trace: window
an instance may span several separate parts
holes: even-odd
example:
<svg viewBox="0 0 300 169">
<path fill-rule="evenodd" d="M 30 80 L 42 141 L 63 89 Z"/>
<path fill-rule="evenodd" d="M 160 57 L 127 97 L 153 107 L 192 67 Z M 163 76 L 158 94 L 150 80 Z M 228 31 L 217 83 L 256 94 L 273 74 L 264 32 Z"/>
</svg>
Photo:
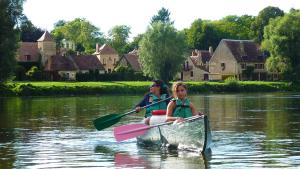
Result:
<svg viewBox="0 0 300 169">
<path fill-rule="evenodd" d="M 111 69 L 108 69 L 108 72 L 111 73 Z"/>
<path fill-rule="evenodd" d="M 264 64 L 255 64 L 255 69 L 264 69 Z"/>
<path fill-rule="evenodd" d="M 31 55 L 25 55 L 25 59 L 26 61 L 30 61 L 31 59 Z"/>
<path fill-rule="evenodd" d="M 116 58 L 114 58 L 114 64 L 116 64 Z"/>
<path fill-rule="evenodd" d="M 246 63 L 241 63 L 241 69 L 246 69 Z"/>
<path fill-rule="evenodd" d="M 103 60 L 103 65 L 107 64 L 106 63 L 106 60 L 104 58 Z"/>
<path fill-rule="evenodd" d="M 193 77 L 193 71 L 191 71 L 190 74 L 191 77 Z"/>
<path fill-rule="evenodd" d="M 225 70 L 225 63 L 221 63 L 221 69 L 224 70 Z"/>
</svg>

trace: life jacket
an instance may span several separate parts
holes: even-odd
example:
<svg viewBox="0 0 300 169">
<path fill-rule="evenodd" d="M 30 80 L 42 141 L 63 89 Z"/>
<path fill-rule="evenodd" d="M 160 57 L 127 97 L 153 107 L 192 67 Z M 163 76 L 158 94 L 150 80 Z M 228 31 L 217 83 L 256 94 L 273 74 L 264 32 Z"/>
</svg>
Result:
<svg viewBox="0 0 300 169">
<path fill-rule="evenodd" d="M 172 113 L 173 117 L 180 117 L 184 118 L 191 117 L 192 115 L 192 111 L 190 107 L 190 100 L 186 98 L 187 99 L 182 100 L 177 98 L 173 98 L 175 99 L 170 100 L 176 103 L 176 106 Z"/>
<path fill-rule="evenodd" d="M 164 100 L 163 102 L 158 103 L 151 106 L 147 108 L 146 107 L 146 112 L 145 117 L 150 117 L 152 115 L 152 111 L 155 110 L 166 110 L 167 108 L 167 104 Z M 150 94 L 149 99 L 149 104 L 151 104 L 157 102 L 161 100 L 163 100 L 167 98 L 167 95 L 166 94 L 162 94 L 159 99 L 156 95 L 152 94 Z"/>
</svg>

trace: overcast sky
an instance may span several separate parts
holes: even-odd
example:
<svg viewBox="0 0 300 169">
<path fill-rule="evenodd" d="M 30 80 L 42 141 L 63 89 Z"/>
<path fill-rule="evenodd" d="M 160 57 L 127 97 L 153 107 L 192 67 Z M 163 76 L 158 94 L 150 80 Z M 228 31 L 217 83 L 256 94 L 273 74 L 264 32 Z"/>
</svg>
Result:
<svg viewBox="0 0 300 169">
<path fill-rule="evenodd" d="M 288 12 L 291 8 L 300 9 L 300 0 L 26 0 L 24 7 L 24 13 L 32 22 L 35 26 L 51 31 L 53 28 L 53 24 L 59 20 L 71 21 L 75 18 L 85 18 L 98 28 L 105 34 L 115 25 L 127 25 L 131 27 L 132 37 L 144 32 L 149 24 L 151 17 L 157 13 L 159 9 L 163 7 L 167 8 L 171 13 L 171 19 L 175 21 L 175 27 L 179 30 L 189 27 L 193 21 L 199 18 L 210 20 L 217 20 L 229 15 L 236 15 L 240 16 L 246 14 L 255 16 L 264 8 L 268 6 L 273 6 L 278 7 L 286 12 Z"/>
</svg>

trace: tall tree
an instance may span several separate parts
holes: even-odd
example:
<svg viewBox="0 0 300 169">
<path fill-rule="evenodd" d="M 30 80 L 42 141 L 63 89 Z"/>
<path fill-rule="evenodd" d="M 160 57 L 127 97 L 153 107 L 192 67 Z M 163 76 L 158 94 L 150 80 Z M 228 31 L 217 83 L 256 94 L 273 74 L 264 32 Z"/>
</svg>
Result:
<svg viewBox="0 0 300 169">
<path fill-rule="evenodd" d="M 90 22 L 83 18 L 77 18 L 72 21 L 62 24 L 58 24 L 51 33 L 53 34 L 55 38 L 58 43 L 63 39 L 70 40 L 74 42 L 75 42 L 78 51 L 84 51 L 87 53 L 93 53 L 95 48 L 95 44 L 101 42 L 99 43 L 104 43 L 104 38 L 103 33 L 99 31 L 99 29 L 90 23 Z"/>
<path fill-rule="evenodd" d="M 131 33 L 130 31 L 130 27 L 125 25 L 119 25 L 114 27 L 109 31 L 109 35 L 111 46 L 115 49 L 116 49 L 119 54 L 124 54 L 126 51 L 126 46 L 128 43 L 129 34 Z"/>
<path fill-rule="evenodd" d="M 271 52 L 271 57 L 278 57 L 283 58 L 277 60 L 283 61 L 287 64 L 291 66 L 291 73 L 289 73 L 291 80 L 300 82 L 300 47 L 299 49 L 300 43 L 300 11 L 291 11 L 290 13 L 283 16 L 284 17 L 280 17 L 273 19 L 271 19 L 269 25 L 265 27 L 264 37 L 264 41 L 262 43 L 263 48 Z"/>
<path fill-rule="evenodd" d="M 185 58 L 183 54 L 186 46 L 183 33 L 177 32 L 173 25 L 169 23 L 165 23 L 158 21 L 149 26 L 141 41 L 139 45 L 139 53 L 140 59 L 143 69 L 142 69 L 144 74 L 150 77 L 164 80 L 165 82 L 169 82 L 179 72 L 182 67 L 182 63 L 184 62 Z"/>
<path fill-rule="evenodd" d="M 17 24 L 19 19 L 22 15 L 23 0 L 1 0 L 0 3 L 0 58 L 0 82 L 2 82 L 6 80 L 11 76 L 16 64 L 15 57 L 16 51 L 18 47 L 17 42 L 19 41 L 18 30 L 16 29 L 15 28 Z"/>
<path fill-rule="evenodd" d="M 255 39 L 258 43 L 261 43 L 263 39 L 264 35 L 264 27 L 268 25 L 271 18 L 274 18 L 285 15 L 284 14 L 284 11 L 277 7 L 268 6 L 261 11 L 259 13 L 252 25 L 251 27 L 252 27 Z"/>
<path fill-rule="evenodd" d="M 19 27 L 21 35 L 21 41 L 24 42 L 35 42 L 41 37 L 44 32 L 42 29 L 38 28 L 32 24 L 32 23 L 26 16 L 22 16 L 20 20 Z"/>
<path fill-rule="evenodd" d="M 207 21 L 204 21 L 200 19 L 198 19 L 193 22 L 190 28 L 186 31 L 187 37 L 187 42 L 190 48 L 195 49 L 203 49 L 201 50 L 207 49 L 211 46 L 215 48 L 218 44 L 221 39 L 219 37 L 215 27 L 214 26 L 211 22 Z"/>
<path fill-rule="evenodd" d="M 170 16 L 170 11 L 169 13 L 168 9 L 164 8 L 161 8 L 158 12 L 158 14 L 153 16 L 151 19 L 151 22 L 149 23 L 154 24 L 152 23 L 160 21 L 164 23 L 169 23 L 173 24 L 175 22 L 171 21 Z"/>
</svg>

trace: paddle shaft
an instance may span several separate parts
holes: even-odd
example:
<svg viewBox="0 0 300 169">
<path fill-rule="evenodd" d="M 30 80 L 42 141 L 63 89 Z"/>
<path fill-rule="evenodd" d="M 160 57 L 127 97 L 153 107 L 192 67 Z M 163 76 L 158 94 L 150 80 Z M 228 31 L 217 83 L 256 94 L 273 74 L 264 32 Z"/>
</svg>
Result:
<svg viewBox="0 0 300 169">
<path fill-rule="evenodd" d="M 151 106 L 165 101 L 173 97 L 168 97 L 168 98 L 161 100 L 157 102 L 155 102 L 151 104 L 141 107 L 141 109 L 147 108 Z M 136 112 L 135 108 L 134 110 L 132 110 L 128 112 L 121 115 L 121 117 L 131 114 L 135 112 Z"/>
<path fill-rule="evenodd" d="M 136 132 L 143 130 L 147 130 L 152 128 L 161 126 L 171 124 L 174 122 L 172 121 L 168 122 L 162 123 L 155 125 L 149 126 L 145 126 L 135 129 L 127 131 L 116 133 L 118 135 L 122 134 L 126 134 Z M 190 121 L 196 119 L 205 117 L 203 116 L 205 115 L 198 116 L 197 114 L 196 116 L 192 116 L 192 117 L 185 118 L 185 121 L 183 122 L 182 123 Z"/>
</svg>

